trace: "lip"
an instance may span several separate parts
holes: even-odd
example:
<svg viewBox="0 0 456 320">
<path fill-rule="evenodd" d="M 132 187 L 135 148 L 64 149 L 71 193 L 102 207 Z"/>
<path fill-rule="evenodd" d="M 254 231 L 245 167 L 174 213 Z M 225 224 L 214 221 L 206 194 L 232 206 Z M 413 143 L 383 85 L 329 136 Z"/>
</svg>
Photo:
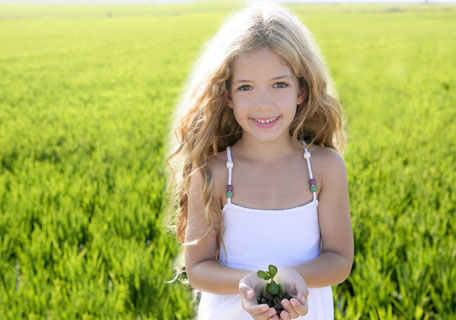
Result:
<svg viewBox="0 0 456 320">
<path fill-rule="evenodd" d="M 260 123 L 256 121 L 255 120 L 254 118 L 250 118 L 251 121 L 258 127 L 263 128 L 265 129 L 274 127 L 279 120 L 280 118 L 280 116 L 278 116 L 277 119 L 269 123 Z M 274 117 L 259 117 L 255 119 L 262 120 L 267 120 L 272 118 Z"/>
<path fill-rule="evenodd" d="M 251 119 L 263 120 L 261 121 L 263 121 L 275 118 L 278 116 L 272 116 L 270 117 L 255 117 Z"/>
</svg>

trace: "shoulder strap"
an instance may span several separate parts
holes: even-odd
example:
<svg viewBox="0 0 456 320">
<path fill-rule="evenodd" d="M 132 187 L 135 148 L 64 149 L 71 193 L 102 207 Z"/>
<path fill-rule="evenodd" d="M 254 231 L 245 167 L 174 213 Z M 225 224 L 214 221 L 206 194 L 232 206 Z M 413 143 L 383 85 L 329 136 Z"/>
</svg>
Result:
<svg viewBox="0 0 456 320">
<path fill-rule="evenodd" d="M 232 169 L 234 166 L 232 159 L 230 146 L 229 145 L 226 149 L 227 153 L 227 159 L 226 166 L 228 169 L 228 183 L 226 188 L 227 192 L 226 191 L 227 202 L 231 203 L 231 199 L 233 194 L 232 177 Z M 316 181 L 313 176 L 310 161 L 311 155 L 307 148 L 305 148 L 304 158 L 307 160 L 307 164 L 309 173 L 309 178 L 310 190 L 312 191 L 313 195 L 313 200 L 316 200 Z M 305 140 L 301 142 L 306 146 Z"/>
<path fill-rule="evenodd" d="M 226 188 L 227 192 L 226 191 L 227 202 L 230 203 L 231 203 L 231 199 L 233 194 L 233 187 L 231 181 L 232 173 L 232 169 L 234 165 L 232 161 L 230 145 L 226 148 L 227 154 L 227 158 L 226 167 L 228 168 L 229 174 L 228 179 L 228 183 Z"/>
<path fill-rule="evenodd" d="M 316 200 L 316 181 L 313 177 L 310 160 L 311 158 L 311 154 L 308 150 L 306 146 L 305 148 L 304 157 L 307 161 L 307 163 L 309 174 L 309 180 L 310 190 L 312 191 L 313 195 L 313 200 Z M 303 140 L 302 142 L 304 145 L 305 146 L 307 145 L 305 141 Z"/>
</svg>

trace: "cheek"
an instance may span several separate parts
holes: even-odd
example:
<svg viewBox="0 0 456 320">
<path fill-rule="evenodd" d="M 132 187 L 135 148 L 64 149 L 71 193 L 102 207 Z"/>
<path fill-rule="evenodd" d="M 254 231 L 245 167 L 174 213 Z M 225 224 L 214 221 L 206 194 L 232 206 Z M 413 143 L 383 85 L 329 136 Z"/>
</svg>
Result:
<svg viewBox="0 0 456 320">
<path fill-rule="evenodd" d="M 235 95 L 232 100 L 232 105 L 235 106 L 235 109 L 246 109 L 244 108 L 252 103 L 252 100 L 248 97 L 245 95 L 241 97 L 239 95 Z"/>
<path fill-rule="evenodd" d="M 240 122 L 238 121 L 245 117 L 245 113 L 243 109 L 238 106 L 235 108 L 233 108 L 233 113 L 237 121 Z"/>
<path fill-rule="evenodd" d="M 282 98 L 282 102 L 283 106 L 287 108 L 287 109 L 292 108 L 296 108 L 297 104 L 299 104 L 299 100 L 297 96 L 291 95 L 287 95 L 283 97 Z"/>
</svg>

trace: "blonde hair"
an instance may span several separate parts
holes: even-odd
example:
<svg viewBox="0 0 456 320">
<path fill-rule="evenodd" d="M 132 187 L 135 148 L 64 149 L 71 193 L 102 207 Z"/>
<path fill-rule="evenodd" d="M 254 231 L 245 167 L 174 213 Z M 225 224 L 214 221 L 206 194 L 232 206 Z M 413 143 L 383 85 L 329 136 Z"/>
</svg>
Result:
<svg viewBox="0 0 456 320">
<path fill-rule="evenodd" d="M 227 107 L 227 99 L 231 81 L 233 61 L 240 55 L 264 48 L 270 49 L 288 64 L 299 81 L 301 89 L 305 94 L 304 102 L 297 106 L 296 115 L 290 126 L 290 135 L 297 147 L 303 147 L 300 140 L 306 141 L 309 146 L 314 144 L 331 148 L 342 153 L 345 142 L 345 136 L 343 128 L 342 107 L 337 98 L 337 94 L 326 69 L 325 63 L 312 35 L 293 13 L 278 4 L 251 5 L 231 15 L 212 39 L 208 42 L 195 66 L 174 116 L 174 136 L 169 137 L 170 154 L 166 161 L 172 174 L 169 190 L 172 195 L 170 203 L 169 219 L 176 218 L 176 227 L 177 239 L 185 245 L 185 232 L 187 223 L 188 193 L 191 176 L 199 171 L 203 179 L 202 194 L 205 219 L 208 225 L 206 236 L 212 229 L 217 231 L 217 260 L 218 260 L 224 227 L 222 219 L 219 226 L 214 225 L 215 217 L 222 217 L 221 209 L 213 194 L 213 184 L 208 162 L 209 156 L 224 150 L 242 137 L 242 130 L 236 121 L 231 108 Z M 177 203 L 177 217 L 172 216 Z"/>
</svg>

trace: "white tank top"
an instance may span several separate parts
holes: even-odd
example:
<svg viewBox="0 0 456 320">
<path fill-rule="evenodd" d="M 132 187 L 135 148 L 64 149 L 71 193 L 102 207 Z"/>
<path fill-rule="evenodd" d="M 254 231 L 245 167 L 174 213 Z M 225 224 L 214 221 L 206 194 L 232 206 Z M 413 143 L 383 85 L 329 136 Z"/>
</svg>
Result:
<svg viewBox="0 0 456 320">
<path fill-rule="evenodd" d="M 222 210 L 225 227 L 223 236 L 226 252 L 221 247 L 220 252 L 219 263 L 228 267 L 252 271 L 267 270 L 269 264 L 273 264 L 280 269 L 289 266 L 306 262 L 316 258 L 321 254 L 321 243 L 318 216 L 318 200 L 313 190 L 313 200 L 301 206 L 284 209 L 257 209 L 244 207 L 233 203 L 229 197 Z M 221 295 L 203 292 L 198 311 L 198 320 L 213 319 L 231 319 L 242 320 L 253 319 L 242 307 L 239 294 L 233 295 Z M 333 302 L 331 286 L 319 288 L 310 288 L 308 297 L 309 311 L 307 315 L 298 319 L 315 319 L 322 320 L 333 319 Z M 226 190 L 236 189 L 231 180 L 234 164 L 231 155 L 231 149 L 228 145 L 227 151 L 228 185 L 233 187 Z M 311 155 L 305 147 L 304 157 L 307 161 L 310 179 L 314 181 L 311 168 Z"/>
</svg>

